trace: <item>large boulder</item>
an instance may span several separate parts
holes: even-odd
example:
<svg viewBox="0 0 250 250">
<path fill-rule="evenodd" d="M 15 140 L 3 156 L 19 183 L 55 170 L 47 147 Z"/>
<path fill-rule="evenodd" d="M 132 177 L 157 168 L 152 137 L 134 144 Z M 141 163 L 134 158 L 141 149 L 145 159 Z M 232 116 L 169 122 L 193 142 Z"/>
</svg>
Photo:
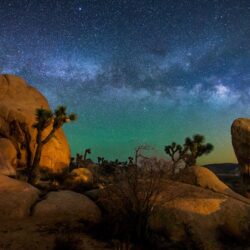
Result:
<svg viewBox="0 0 250 250">
<path fill-rule="evenodd" d="M 11 141 L 5 138 L 0 138 L 0 174 L 8 176 L 12 176 L 12 177 L 16 176 L 16 162 L 17 164 L 16 150 Z"/>
<path fill-rule="evenodd" d="M 21 143 L 24 137 L 23 131 L 19 125 L 23 123 L 26 123 L 31 136 L 31 152 L 34 153 L 35 147 L 36 130 L 32 126 L 35 121 L 35 110 L 42 107 L 49 110 L 49 105 L 46 99 L 39 91 L 27 84 L 24 80 L 19 77 L 11 75 L 0 75 L 0 138 L 8 138 L 17 150 L 19 147 L 21 155 L 16 152 L 19 159 L 16 165 L 26 167 L 26 152 L 25 148 Z M 59 129 L 54 136 L 45 146 L 42 152 L 40 166 L 44 168 L 47 168 L 56 172 L 69 165 L 70 157 L 70 152 L 68 144 L 62 129 Z M 51 128 L 49 126 L 44 132 L 44 137 L 48 134 Z M 14 133 L 13 130 L 13 125 L 14 127 Z M 1 141 L 0 146 L 1 148 Z"/>
<path fill-rule="evenodd" d="M 241 169 L 241 174 L 250 176 L 250 119 L 244 118 L 239 118 L 234 121 L 231 127 L 232 142 L 235 153 Z"/>
<path fill-rule="evenodd" d="M 28 184 L 8 177 L 6 176 L 0 175 L 0 220 L 19 219 L 25 218 L 30 215 L 30 211 L 32 207 L 39 197 L 39 190 Z"/>
<path fill-rule="evenodd" d="M 211 190 L 215 192 L 224 194 L 240 200 L 246 201 L 246 199 L 242 196 L 235 192 L 230 188 L 223 182 L 210 170 L 205 167 L 199 166 L 191 166 L 193 167 L 189 167 L 182 170 L 177 177 L 177 180 L 188 184 L 194 185 L 207 189 Z"/>
<path fill-rule="evenodd" d="M 50 192 L 44 200 L 36 204 L 34 208 L 33 214 L 34 218 L 42 218 L 48 221 L 76 221 L 80 220 L 89 222 L 90 223 L 99 223 L 101 219 L 101 211 L 94 202 L 84 195 L 71 191 L 59 191 L 57 192 Z"/>
<path fill-rule="evenodd" d="M 157 205 L 150 219 L 150 226 L 152 230 L 166 236 L 177 242 L 192 241 L 198 249 L 212 250 L 217 249 L 224 249 L 222 243 L 219 239 L 220 233 L 220 229 L 223 228 L 228 234 L 232 235 L 236 238 L 242 237 L 243 232 L 249 227 L 250 213 L 250 200 L 244 199 L 244 197 L 240 200 L 219 192 L 217 192 L 192 185 L 179 182 L 168 181 L 164 184 L 164 188 L 157 200 Z"/>
</svg>

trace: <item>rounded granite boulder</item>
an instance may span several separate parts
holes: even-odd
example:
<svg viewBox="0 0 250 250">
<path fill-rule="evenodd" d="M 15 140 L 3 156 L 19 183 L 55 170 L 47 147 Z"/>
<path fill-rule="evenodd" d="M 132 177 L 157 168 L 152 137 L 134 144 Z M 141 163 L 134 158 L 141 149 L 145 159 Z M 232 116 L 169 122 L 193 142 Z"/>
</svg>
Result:
<svg viewBox="0 0 250 250">
<path fill-rule="evenodd" d="M 49 105 L 45 97 L 36 89 L 27 84 L 22 78 L 11 75 L 0 75 L 0 138 L 8 138 L 12 137 L 11 141 L 15 147 L 20 149 L 17 166 L 22 167 L 26 167 L 26 153 L 25 148 L 21 143 L 23 139 L 24 135 L 19 125 L 23 123 L 27 125 L 31 138 L 30 147 L 33 154 L 36 146 L 36 130 L 32 126 L 35 122 L 35 112 L 37 108 L 41 108 L 49 109 Z M 66 138 L 62 129 L 59 129 L 55 134 L 55 135 L 44 147 L 41 157 L 40 166 L 51 170 L 57 172 L 68 166 L 70 161 L 70 150 Z M 51 129 L 51 127 L 49 127 L 44 131 L 43 136 L 47 135 Z M 0 148 L 2 143 L 0 140 Z M 14 127 L 14 134 L 13 131 L 13 125 Z M 16 152 L 17 156 L 18 152 Z"/>
<path fill-rule="evenodd" d="M 47 197 L 35 205 L 33 213 L 34 218 L 43 218 L 43 220 L 52 221 L 52 222 L 57 221 L 79 221 L 79 220 L 95 224 L 100 222 L 101 218 L 101 212 L 98 206 L 86 196 L 72 191 L 65 190 L 65 191 L 52 192 L 48 193 Z"/>
<path fill-rule="evenodd" d="M 0 220 L 21 219 L 25 218 L 29 216 L 33 205 L 36 203 L 39 198 L 40 191 L 34 187 L 27 183 L 13 179 L 3 175 L 0 175 Z"/>
</svg>

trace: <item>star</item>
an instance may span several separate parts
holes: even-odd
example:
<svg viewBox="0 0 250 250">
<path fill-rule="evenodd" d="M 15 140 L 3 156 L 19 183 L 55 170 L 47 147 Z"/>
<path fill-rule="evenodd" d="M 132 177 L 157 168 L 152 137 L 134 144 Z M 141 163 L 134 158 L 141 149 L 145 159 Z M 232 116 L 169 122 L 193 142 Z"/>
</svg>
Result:
<svg viewBox="0 0 250 250">
<path fill-rule="evenodd" d="M 44 94 L 53 108 L 62 103 L 79 115 L 79 120 L 74 126 L 65 128 L 73 154 L 81 151 L 84 145 L 93 145 L 93 152 L 108 158 L 126 158 L 137 144 L 144 140 L 157 146 L 159 150 L 172 139 L 177 141 L 200 131 L 219 149 L 207 161 L 234 161 L 230 148 L 230 128 L 232 120 L 239 116 L 250 116 L 250 83 L 249 70 L 250 66 L 249 45 L 250 36 L 249 29 L 250 18 L 248 1 L 206 1 L 204 10 L 204 1 L 164 1 L 137 1 L 133 0 L 107 1 L 77 0 L 27 1 L 7 0 L 0 3 L 0 72 L 19 75 Z"/>
</svg>

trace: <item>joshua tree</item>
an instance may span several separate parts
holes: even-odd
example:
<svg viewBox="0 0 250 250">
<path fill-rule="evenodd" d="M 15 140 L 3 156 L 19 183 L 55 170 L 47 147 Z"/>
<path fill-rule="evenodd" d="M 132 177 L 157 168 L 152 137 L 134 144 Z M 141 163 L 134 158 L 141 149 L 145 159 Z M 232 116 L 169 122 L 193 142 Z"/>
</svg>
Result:
<svg viewBox="0 0 250 250">
<path fill-rule="evenodd" d="M 98 158 L 98 162 L 99 166 L 101 163 L 102 165 L 104 161 L 104 157 L 98 157 L 97 160 Z"/>
<path fill-rule="evenodd" d="M 85 150 L 84 155 L 84 161 L 87 160 L 87 155 L 90 154 L 91 154 L 91 149 L 89 148 Z"/>
<path fill-rule="evenodd" d="M 187 147 L 189 151 L 189 155 L 188 153 L 185 163 L 186 161 L 187 166 L 191 166 L 196 164 L 196 162 L 197 158 L 210 153 L 213 149 L 214 148 L 212 144 L 209 143 L 205 144 L 205 137 L 202 135 L 197 134 L 193 136 L 193 140 L 188 137 L 186 138 L 184 146 L 186 149 Z"/>
<path fill-rule="evenodd" d="M 165 151 L 170 157 L 173 163 L 172 174 L 174 174 L 175 168 L 179 162 L 183 159 L 188 149 L 187 147 L 184 147 L 179 144 L 177 144 L 174 142 L 171 143 L 173 144 L 166 146 L 165 147 Z"/>
<path fill-rule="evenodd" d="M 166 154 L 168 154 L 173 162 L 173 167 L 175 168 L 177 164 L 181 161 L 184 161 L 186 167 L 195 165 L 196 163 L 197 158 L 203 155 L 209 154 L 213 149 L 213 145 L 209 143 L 205 144 L 204 145 L 205 139 L 204 135 L 195 134 L 192 139 L 188 137 L 185 140 L 185 142 L 183 146 L 179 145 L 174 142 L 171 145 L 165 146 L 165 150 Z"/>
<path fill-rule="evenodd" d="M 83 157 L 84 156 L 78 153 L 76 155 L 76 166 L 78 169 L 81 165 L 82 159 Z"/>
<path fill-rule="evenodd" d="M 62 127 L 65 123 L 76 120 L 76 115 L 72 113 L 73 114 L 68 115 L 66 112 L 66 107 L 62 106 L 59 106 L 53 113 L 49 110 L 44 109 L 40 108 L 36 110 L 36 123 L 32 126 L 37 130 L 36 143 L 36 148 L 33 161 L 28 170 L 28 182 L 34 184 L 37 182 L 39 171 L 39 166 L 42 150 L 44 145 L 48 143 L 53 137 L 54 136 L 56 131 Z M 47 136 L 44 139 L 43 134 L 44 130 L 50 126 L 51 124 L 51 129 Z"/>
</svg>

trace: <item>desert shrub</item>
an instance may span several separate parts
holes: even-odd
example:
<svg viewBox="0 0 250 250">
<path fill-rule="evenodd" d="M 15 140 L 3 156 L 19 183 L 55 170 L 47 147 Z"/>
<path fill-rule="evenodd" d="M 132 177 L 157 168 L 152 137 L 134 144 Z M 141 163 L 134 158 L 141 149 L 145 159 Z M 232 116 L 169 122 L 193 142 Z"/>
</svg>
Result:
<svg viewBox="0 0 250 250">
<path fill-rule="evenodd" d="M 149 218 L 157 203 L 156 201 L 161 191 L 162 185 L 162 180 L 164 177 L 161 170 L 155 163 L 155 159 L 144 159 L 139 166 L 135 165 L 132 165 L 126 168 L 120 168 L 115 170 L 113 177 L 112 182 L 101 190 L 101 194 L 99 200 L 99 205 L 103 208 L 105 216 L 104 227 L 109 227 L 110 237 L 120 240 L 121 244 L 129 246 L 133 244 L 138 247 L 143 245 L 149 246 L 152 233 L 149 227 Z M 103 232 L 108 230 L 102 229 Z M 131 250 L 135 248 L 127 248 Z"/>
</svg>

